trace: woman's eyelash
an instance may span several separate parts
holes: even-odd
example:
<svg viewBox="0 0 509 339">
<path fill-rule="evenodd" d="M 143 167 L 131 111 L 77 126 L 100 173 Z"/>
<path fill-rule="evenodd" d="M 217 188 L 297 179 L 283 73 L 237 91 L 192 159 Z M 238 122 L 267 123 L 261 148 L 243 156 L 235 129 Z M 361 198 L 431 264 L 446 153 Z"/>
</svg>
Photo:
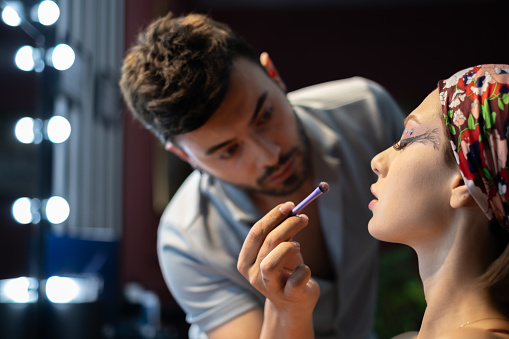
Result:
<svg viewBox="0 0 509 339">
<path fill-rule="evenodd" d="M 415 142 L 424 143 L 428 141 L 432 142 L 434 146 L 434 149 L 438 149 L 439 141 L 437 135 L 437 133 L 438 129 L 435 129 L 430 132 L 427 132 L 416 136 L 403 139 L 393 144 L 393 148 L 398 151 L 402 150 L 407 146 Z"/>
<path fill-rule="evenodd" d="M 393 148 L 398 151 L 402 150 L 403 148 L 414 141 L 415 137 L 411 137 L 411 138 L 404 139 L 393 143 Z"/>
</svg>

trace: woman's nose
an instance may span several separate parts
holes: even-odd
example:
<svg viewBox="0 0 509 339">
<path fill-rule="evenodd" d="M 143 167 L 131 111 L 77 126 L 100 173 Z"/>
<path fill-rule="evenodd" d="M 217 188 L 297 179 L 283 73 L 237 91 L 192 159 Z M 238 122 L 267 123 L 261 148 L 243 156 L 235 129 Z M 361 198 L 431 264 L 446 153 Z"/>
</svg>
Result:
<svg viewBox="0 0 509 339">
<path fill-rule="evenodd" d="M 379 153 L 372 159 L 371 164 L 371 168 L 374 173 L 379 177 L 384 177 L 387 173 L 389 152 L 390 152 L 391 148 L 386 149 L 386 150 Z"/>
</svg>

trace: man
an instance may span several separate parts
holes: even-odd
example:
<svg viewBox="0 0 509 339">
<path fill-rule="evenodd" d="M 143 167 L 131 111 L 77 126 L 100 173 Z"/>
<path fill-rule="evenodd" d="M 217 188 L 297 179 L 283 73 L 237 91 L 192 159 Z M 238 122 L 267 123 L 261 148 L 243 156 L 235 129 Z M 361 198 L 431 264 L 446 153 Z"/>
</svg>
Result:
<svg viewBox="0 0 509 339">
<path fill-rule="evenodd" d="M 320 286 L 320 298 L 314 310 L 314 325 L 316 338 L 370 338 L 375 303 L 377 243 L 367 233 L 369 187 L 375 179 L 370 169 L 371 158 L 399 138 L 403 124 L 403 117 L 398 107 L 380 86 L 361 77 L 317 85 L 287 94 L 283 82 L 266 52 L 258 58 L 247 43 L 228 27 L 202 15 L 175 17 L 170 14 L 156 20 L 143 32 L 124 60 L 120 84 L 123 96 L 134 116 L 159 138 L 167 150 L 177 155 L 197 169 L 187 178 L 162 215 L 158 237 L 158 254 L 163 275 L 174 297 L 187 314 L 191 338 L 258 338 L 264 322 L 263 309 L 265 298 L 237 270 L 237 258 L 251 226 L 273 207 L 285 201 L 299 202 L 311 192 L 321 180 L 330 184 L 329 193 L 304 211 L 309 218 L 309 225 L 294 237 L 300 244 L 303 259 Z"/>
</svg>

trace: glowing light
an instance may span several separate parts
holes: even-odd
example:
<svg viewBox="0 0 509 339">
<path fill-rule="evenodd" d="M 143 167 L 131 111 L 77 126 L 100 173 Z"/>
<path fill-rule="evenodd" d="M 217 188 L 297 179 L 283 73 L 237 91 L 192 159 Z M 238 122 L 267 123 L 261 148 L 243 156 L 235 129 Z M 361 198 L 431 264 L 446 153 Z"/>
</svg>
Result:
<svg viewBox="0 0 509 339">
<path fill-rule="evenodd" d="M 31 200 L 27 197 L 23 197 L 16 200 L 13 204 L 12 209 L 12 213 L 14 218 L 18 223 L 23 224 L 28 224 L 32 222 L 31 204 Z"/>
<path fill-rule="evenodd" d="M 41 220 L 41 214 L 40 210 L 41 206 L 41 202 L 39 199 L 35 198 L 34 198 L 32 199 L 31 200 L 31 206 L 32 220 L 32 224 L 38 224 Z"/>
<path fill-rule="evenodd" d="M 28 117 L 24 117 L 17 122 L 15 128 L 15 135 L 18 141 L 22 143 L 27 144 L 34 142 L 35 137 L 34 132 L 34 119 Z"/>
<path fill-rule="evenodd" d="M 98 300 L 99 294 L 102 288 L 102 279 L 97 276 L 88 275 L 81 277 L 69 277 L 53 276 L 47 279 L 45 287 L 46 295 L 49 300 L 54 303 L 82 303 L 95 302 Z"/>
<path fill-rule="evenodd" d="M 56 143 L 61 143 L 67 140 L 71 133 L 71 126 L 68 120 L 61 116 L 53 116 L 48 122 L 47 130 L 48 138 L 51 142 Z"/>
<path fill-rule="evenodd" d="M 41 2 L 38 7 L 37 14 L 39 22 L 43 25 L 49 26 L 55 23 L 58 19 L 60 14 L 60 10 L 57 4 L 52 1 L 47 0 Z"/>
<path fill-rule="evenodd" d="M 16 124 L 14 131 L 15 136 L 18 141 L 25 144 L 33 143 L 37 144 L 41 142 L 43 138 L 42 131 L 43 124 L 42 120 L 38 119 L 33 119 L 29 117 L 24 117 L 19 120 Z"/>
<path fill-rule="evenodd" d="M 26 45 L 25 45 L 18 50 L 15 56 L 15 63 L 18 68 L 24 71 L 29 71 L 33 70 L 35 66 L 34 55 L 34 51 L 33 47 Z"/>
<path fill-rule="evenodd" d="M 58 196 L 54 196 L 49 198 L 46 204 L 45 214 L 48 221 L 54 224 L 58 224 L 64 222 L 68 217 L 70 213 L 70 208 L 68 202 L 63 198 Z"/>
<path fill-rule="evenodd" d="M 4 302 L 23 303 L 32 303 L 36 301 L 38 297 L 37 289 L 38 287 L 38 283 L 36 279 L 32 278 L 22 277 L 12 279 L 6 279 L 0 282 L 0 301 Z"/>
<path fill-rule="evenodd" d="M 45 64 L 42 58 L 37 58 L 33 61 L 35 62 L 34 67 L 34 71 L 39 73 L 43 71 L 45 67 Z M 36 54 L 38 54 L 37 52 Z"/>
<path fill-rule="evenodd" d="M 69 45 L 65 44 L 60 44 L 55 46 L 51 54 L 51 62 L 54 68 L 61 71 L 66 70 L 71 67 L 74 63 L 75 59 L 75 54 L 73 49 Z"/>
<path fill-rule="evenodd" d="M 14 6 L 8 5 L 2 10 L 2 14 L 1 15 L 2 19 L 7 25 L 15 27 L 20 25 L 21 23 L 21 18 Z"/>
<path fill-rule="evenodd" d="M 47 299 L 54 303 L 68 303 L 72 301 L 78 297 L 80 290 L 78 285 L 75 279 L 70 278 L 66 277 L 53 276 L 47 279 L 45 291 L 46 290 Z"/>
<path fill-rule="evenodd" d="M 0 302 L 19 303 L 31 303 L 36 302 L 38 297 L 37 289 L 39 285 L 36 279 L 32 278 L 22 277 L 18 277 L 20 278 L 0 280 Z"/>
</svg>

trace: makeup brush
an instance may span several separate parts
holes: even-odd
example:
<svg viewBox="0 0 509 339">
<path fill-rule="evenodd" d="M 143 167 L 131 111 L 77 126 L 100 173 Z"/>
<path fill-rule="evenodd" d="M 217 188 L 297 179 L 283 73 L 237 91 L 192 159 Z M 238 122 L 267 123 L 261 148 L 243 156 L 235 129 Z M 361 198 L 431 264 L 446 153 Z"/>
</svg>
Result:
<svg viewBox="0 0 509 339">
<path fill-rule="evenodd" d="M 297 205 L 295 206 L 290 215 L 291 216 L 293 216 L 300 213 L 301 210 L 318 197 L 324 193 L 328 192 L 329 188 L 329 184 L 326 182 L 321 182 L 315 190 Z"/>
</svg>

